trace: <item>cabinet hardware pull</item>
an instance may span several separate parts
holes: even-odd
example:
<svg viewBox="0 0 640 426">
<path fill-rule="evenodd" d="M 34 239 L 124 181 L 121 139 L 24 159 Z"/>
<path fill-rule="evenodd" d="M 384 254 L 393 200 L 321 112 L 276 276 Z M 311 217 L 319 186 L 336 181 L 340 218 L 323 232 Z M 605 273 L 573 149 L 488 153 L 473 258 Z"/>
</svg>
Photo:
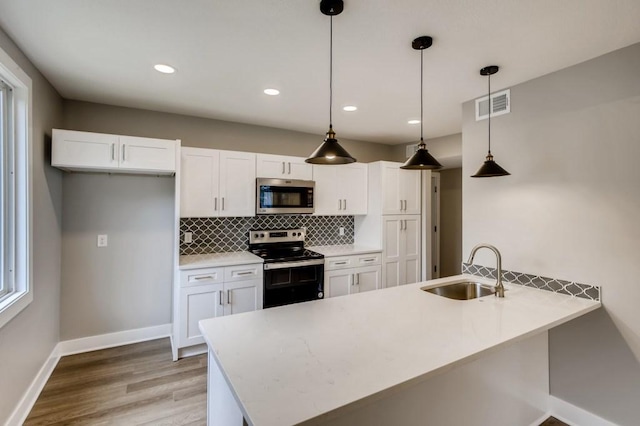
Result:
<svg viewBox="0 0 640 426">
<path fill-rule="evenodd" d="M 227 304 L 231 304 L 231 290 L 227 290 Z"/>
<path fill-rule="evenodd" d="M 285 163 L 283 160 L 282 165 L 282 174 L 285 174 Z"/>
<path fill-rule="evenodd" d="M 241 276 L 250 275 L 254 273 L 253 271 L 247 271 L 243 272 L 237 272 L 237 274 L 235 275 Z"/>
<path fill-rule="evenodd" d="M 211 280 L 215 279 L 214 276 L 210 275 L 206 276 L 202 276 L 194 277 L 195 280 L 204 280 L 211 279 Z"/>
<path fill-rule="evenodd" d="M 223 296 L 222 291 L 219 291 L 219 305 L 223 305 L 223 299 L 222 301 Z"/>
<path fill-rule="evenodd" d="M 339 199 L 339 210 L 342 210 L 342 201 L 343 200 Z"/>
<path fill-rule="evenodd" d="M 224 211 L 225 209 L 225 197 L 222 197 L 222 206 L 221 210 Z"/>
<path fill-rule="evenodd" d="M 361 261 L 366 262 L 371 262 L 375 260 L 375 258 L 370 258 L 368 259 L 364 259 Z"/>
<path fill-rule="evenodd" d="M 291 172 L 291 164 L 292 163 L 288 162 L 288 173 L 290 176 Z"/>
<path fill-rule="evenodd" d="M 346 265 L 347 263 L 347 261 L 343 261 L 341 262 L 336 262 L 333 264 L 338 265 Z"/>
<path fill-rule="evenodd" d="M 348 209 L 347 208 L 347 201 L 346 199 L 342 200 L 344 201 L 344 210 Z"/>
<path fill-rule="evenodd" d="M 354 275 L 352 274 L 349 275 L 350 286 L 353 286 L 354 284 Z"/>
<path fill-rule="evenodd" d="M 217 201 L 217 197 L 215 197 L 214 200 L 214 211 L 217 211 L 218 210 Z"/>
<path fill-rule="evenodd" d="M 122 160 L 125 161 L 126 161 L 126 146 L 124 143 L 122 146 Z"/>
<path fill-rule="evenodd" d="M 112 161 L 115 161 L 115 143 L 111 144 L 111 157 Z"/>
<path fill-rule="evenodd" d="M 402 211 L 403 209 L 403 203 L 402 201 L 404 200 L 399 200 L 400 202 L 400 206 L 399 210 Z"/>
</svg>

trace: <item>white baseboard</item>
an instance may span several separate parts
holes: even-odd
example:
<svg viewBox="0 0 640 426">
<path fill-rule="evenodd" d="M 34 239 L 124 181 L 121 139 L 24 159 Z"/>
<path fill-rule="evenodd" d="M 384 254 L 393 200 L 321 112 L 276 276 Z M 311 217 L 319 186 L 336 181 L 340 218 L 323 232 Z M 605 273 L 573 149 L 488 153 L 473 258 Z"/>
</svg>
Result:
<svg viewBox="0 0 640 426">
<path fill-rule="evenodd" d="M 171 323 L 157 326 L 111 333 L 59 342 L 57 346 L 59 356 L 64 356 L 119 346 L 151 340 L 167 337 L 171 336 Z"/>
<path fill-rule="evenodd" d="M 171 324 L 163 325 L 139 329 L 129 330 L 59 342 L 41 368 L 9 418 L 5 426 L 19 426 L 23 424 L 59 360 L 63 356 L 135 343 L 171 336 Z"/>
<path fill-rule="evenodd" d="M 551 395 L 550 394 L 549 399 L 550 415 L 572 426 L 619 426 L 614 423 L 604 419 L 579 407 L 573 405 L 565 401 Z"/>
<path fill-rule="evenodd" d="M 17 406 L 6 422 L 5 426 L 19 426 L 23 424 L 31 410 L 41 392 L 57 364 L 60 358 L 56 345 L 50 355 L 41 368 L 22 397 Z"/>
</svg>

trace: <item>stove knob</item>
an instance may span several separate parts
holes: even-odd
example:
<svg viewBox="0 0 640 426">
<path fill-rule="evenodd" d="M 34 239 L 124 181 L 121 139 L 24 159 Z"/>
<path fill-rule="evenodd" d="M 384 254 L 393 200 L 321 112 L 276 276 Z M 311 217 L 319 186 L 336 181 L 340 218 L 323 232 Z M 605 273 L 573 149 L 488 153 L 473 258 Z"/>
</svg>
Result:
<svg viewBox="0 0 640 426">
<path fill-rule="evenodd" d="M 265 236 L 264 232 L 263 234 L 262 232 L 260 235 L 260 238 L 264 238 Z"/>
<path fill-rule="evenodd" d="M 318 299 L 322 299 L 324 295 L 323 292 L 319 292 L 318 295 Z"/>
<path fill-rule="evenodd" d="M 254 234 L 254 238 L 258 238 L 259 236 L 259 234 Z"/>
</svg>

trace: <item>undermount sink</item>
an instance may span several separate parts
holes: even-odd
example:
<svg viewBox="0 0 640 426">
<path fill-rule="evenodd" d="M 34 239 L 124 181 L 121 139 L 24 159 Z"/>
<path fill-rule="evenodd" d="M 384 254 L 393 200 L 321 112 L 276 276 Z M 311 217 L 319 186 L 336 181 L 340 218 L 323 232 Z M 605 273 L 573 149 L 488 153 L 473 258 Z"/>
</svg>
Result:
<svg viewBox="0 0 640 426">
<path fill-rule="evenodd" d="M 429 287 L 422 287 L 421 290 L 441 296 L 457 300 L 469 300 L 491 295 L 495 294 L 495 290 L 494 287 L 472 281 L 464 281 L 448 284 L 444 284 L 440 286 L 428 288 Z"/>
</svg>

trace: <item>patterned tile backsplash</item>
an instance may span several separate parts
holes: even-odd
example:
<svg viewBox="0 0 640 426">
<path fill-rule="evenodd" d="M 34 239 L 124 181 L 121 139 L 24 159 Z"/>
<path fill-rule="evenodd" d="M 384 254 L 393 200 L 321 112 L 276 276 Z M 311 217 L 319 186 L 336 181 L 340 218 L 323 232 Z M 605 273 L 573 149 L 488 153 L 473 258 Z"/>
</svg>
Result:
<svg viewBox="0 0 640 426">
<path fill-rule="evenodd" d="M 502 270 L 502 277 L 503 281 L 563 294 L 599 301 L 601 300 L 600 287 L 563 280 L 505 270 Z M 463 261 L 462 266 L 462 273 L 470 274 L 484 277 L 496 279 L 496 269 L 479 265 L 464 263 Z"/>
<path fill-rule="evenodd" d="M 248 250 L 248 233 L 250 229 L 282 229 L 306 227 L 306 238 L 305 245 L 310 246 L 350 244 L 354 243 L 354 216 L 321 216 L 299 215 L 262 215 L 253 217 L 197 218 L 181 218 L 180 223 L 180 255 L 200 254 L 241 251 Z M 183 243 L 185 232 L 192 232 L 192 243 Z M 339 236 L 339 227 L 344 227 L 344 236 Z"/>
</svg>

